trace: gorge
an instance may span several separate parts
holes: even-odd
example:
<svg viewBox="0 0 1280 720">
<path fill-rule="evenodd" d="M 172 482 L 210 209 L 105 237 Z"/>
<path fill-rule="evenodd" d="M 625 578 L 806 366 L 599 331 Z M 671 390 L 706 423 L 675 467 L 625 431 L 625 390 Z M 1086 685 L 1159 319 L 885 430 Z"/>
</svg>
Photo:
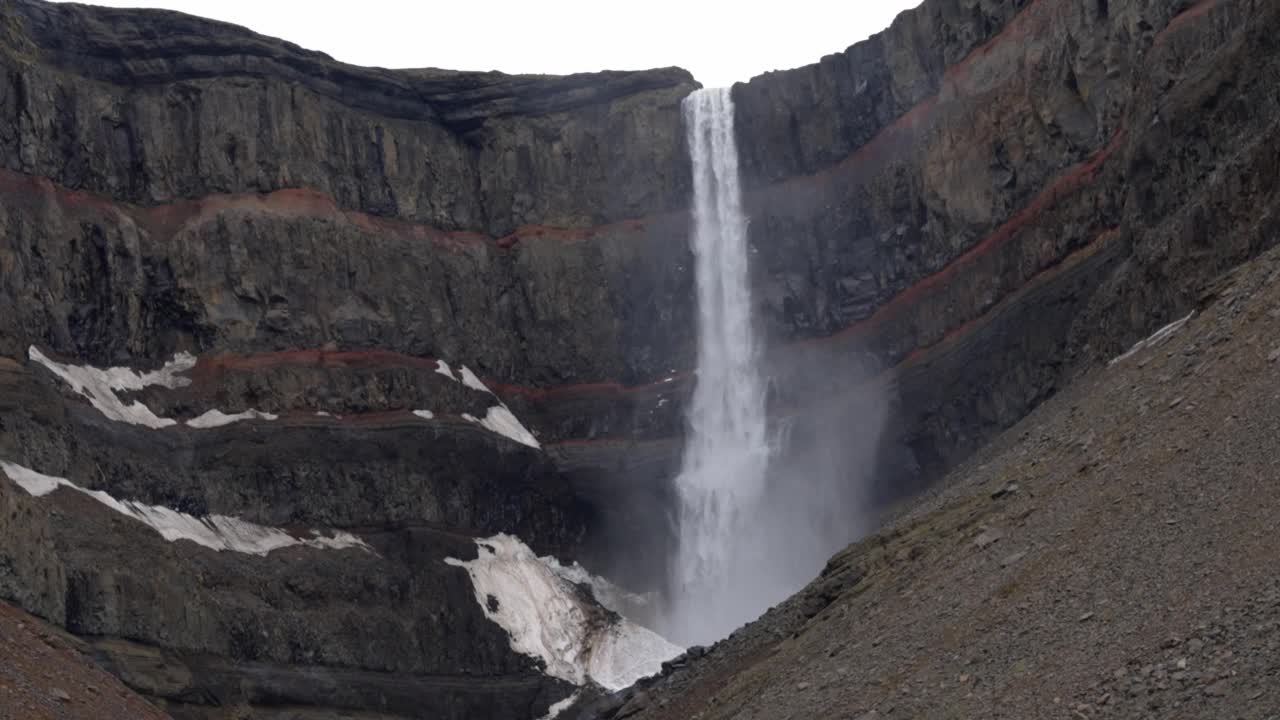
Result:
<svg viewBox="0 0 1280 720">
<path fill-rule="evenodd" d="M 679 68 L 556 77 L 354 67 L 246 29 L 175 13 L 0 0 L 0 469 L 0 595 L 171 718 L 404 718 L 683 717 L 784 716 L 794 695 L 811 717 L 833 712 L 817 692 L 844 663 L 868 674 L 852 714 L 934 710 L 918 687 L 904 694 L 896 679 L 943 664 L 929 691 L 998 660 L 1011 679 L 964 686 L 978 704 L 994 686 L 1014 717 L 1035 717 L 1017 683 L 1043 660 L 1002 646 L 980 661 L 960 656 L 1031 616 L 1067 616 L 1081 638 L 1125 607 L 1021 597 L 1028 584 L 1000 576 L 972 607 L 1013 609 L 983 636 L 936 626 L 993 573 L 971 551 L 995 547 L 997 571 L 1090 534 L 1062 519 L 1085 508 L 1102 528 L 1110 511 L 1166 497 L 1157 486 L 1101 504 L 1054 505 L 1062 488 L 1091 487 L 1143 423 L 1216 405 L 1191 393 L 1120 402 L 1150 377 L 1217 388 L 1213 360 L 1266 333 L 1263 281 L 1277 232 L 1280 5 L 1264 0 L 927 0 L 876 36 L 813 64 L 709 91 Z M 940 478 L 991 478 L 978 503 L 899 525 L 953 483 Z M 639 668 L 605 661 L 619 637 L 645 648 Z M 1073 390 L 1105 371 L 1116 407 Z M 1188 322 L 1108 370 L 1106 364 L 1180 317 Z M 1237 498 L 1230 481 L 1176 493 L 1189 508 L 1206 492 Z M 1263 542 L 1219 527 L 1193 544 Z M 1197 525 L 1162 505 L 1155 517 L 1162 532 Z M 1043 559 L 1038 589 L 1075 575 Z M 1145 627 L 1086 640 L 1145 642 Z M 573 621 L 555 628 L 529 614 L 545 607 Z M 1111 414 L 1058 422 L 1074 405 Z M 839 643 L 857 644 L 864 662 L 840 660 Z M 1005 549 L 1033 529 L 1039 545 Z M 1156 609 L 1182 602 L 1171 584 Z M 92 707 L 80 692 L 57 708 Z M 1095 682 L 1057 667 L 1060 682 Z M 659 678 L 612 693 L 654 669 Z M 508 591 L 513 577 L 542 593 Z"/>
</svg>

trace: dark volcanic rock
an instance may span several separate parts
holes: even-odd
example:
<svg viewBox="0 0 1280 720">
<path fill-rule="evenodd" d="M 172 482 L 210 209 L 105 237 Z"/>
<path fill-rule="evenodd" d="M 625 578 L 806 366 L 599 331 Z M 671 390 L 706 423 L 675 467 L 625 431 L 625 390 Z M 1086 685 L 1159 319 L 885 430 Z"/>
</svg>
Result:
<svg viewBox="0 0 1280 720">
<path fill-rule="evenodd" d="M 0 0 L 0 456 L 133 500 L 293 527 L 329 526 L 361 533 L 377 554 L 292 549 L 262 558 L 224 555 L 161 540 L 68 490 L 37 500 L 6 483 L 0 491 L 0 595 L 95 640 L 101 660 L 133 686 L 185 717 L 320 717 L 339 712 L 456 717 L 537 717 L 570 689 L 541 675 L 485 617 L 462 571 L 441 563 L 487 533 L 516 532 L 540 552 L 581 560 L 646 590 L 662 583 L 670 540 L 671 486 L 682 444 L 682 405 L 693 383 L 695 314 L 688 234 L 689 167 L 678 103 L 697 84 L 680 69 L 550 77 L 358 68 L 236 27 L 172 13 Z M 1280 135 L 1280 5 L 1264 0 L 1027 2 L 928 0 L 881 34 L 809 67 L 769 74 L 734 87 L 759 313 L 768 342 L 774 420 L 793 429 L 789 458 L 812 459 L 830 428 L 859 436 L 844 446 L 878 458 L 846 476 L 863 502 L 884 502 L 945 470 L 1089 368 L 1212 296 L 1214 277 L 1276 242 Z M 189 387 L 128 394 L 163 415 L 184 420 L 208 411 L 264 410 L 281 418 L 208 430 L 138 428 L 111 421 L 26 357 L 31 345 L 68 362 L 153 368 L 180 350 L 200 356 Z M 538 437 L 540 450 L 508 440 L 473 423 L 500 400 Z M 822 584 L 766 623 L 784 634 L 832 602 Z M 887 431 L 865 428 L 867 387 L 891 396 Z M 474 370 L 497 397 L 435 374 L 436 359 Z M 805 472 L 833 472 L 814 459 Z"/>
<path fill-rule="evenodd" d="M 308 187 L 332 195 L 344 207 L 431 224 L 440 229 L 506 234 L 524 224 L 575 227 L 639 217 L 682 207 L 688 192 L 687 162 L 679 123 L 678 102 L 695 85 L 687 72 L 678 69 L 556 77 L 357 68 L 238 27 L 170 12 L 140 12 L 6 0 L 3 21 L 5 92 L 0 98 L 0 114 L 14 124 L 0 143 L 5 167 L 131 202 L 149 204 L 212 194 Z"/>
<path fill-rule="evenodd" d="M 1139 337 L 1192 308 L 1218 273 L 1270 245 L 1257 213 L 1277 202 L 1275 155 L 1262 150 L 1276 141 L 1273 31 L 1279 21 L 1274 5 L 1249 1 L 1062 3 L 966 3 L 937 0 L 900 16 L 889 31 L 813 66 L 764 76 L 734 88 L 756 259 L 755 269 L 767 327 L 784 355 L 795 344 L 825 348 L 833 368 L 858 364 L 865 353 L 894 370 L 901 397 L 896 432 L 930 473 L 943 469 L 1019 418 L 1084 367 L 1117 354 Z"/>
</svg>

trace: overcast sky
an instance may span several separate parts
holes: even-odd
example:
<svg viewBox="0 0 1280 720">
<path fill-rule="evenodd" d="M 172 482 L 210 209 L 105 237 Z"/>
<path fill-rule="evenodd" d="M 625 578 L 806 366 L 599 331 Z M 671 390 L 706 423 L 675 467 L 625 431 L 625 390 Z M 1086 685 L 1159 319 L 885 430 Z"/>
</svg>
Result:
<svg viewBox="0 0 1280 720">
<path fill-rule="evenodd" d="M 674 65 L 689 69 L 704 86 L 724 86 L 770 70 L 800 66 L 842 49 L 886 27 L 901 10 L 918 5 L 921 0 L 773 0 L 767 3 L 720 0 L 631 0 L 625 3 L 606 0 L 342 0 L 309 0 L 100 0 L 94 4 L 122 7 L 162 7 L 232 22 L 324 52 L 348 63 L 396 68 L 419 67 L 559 74 L 606 69 L 638 69 Z"/>
</svg>

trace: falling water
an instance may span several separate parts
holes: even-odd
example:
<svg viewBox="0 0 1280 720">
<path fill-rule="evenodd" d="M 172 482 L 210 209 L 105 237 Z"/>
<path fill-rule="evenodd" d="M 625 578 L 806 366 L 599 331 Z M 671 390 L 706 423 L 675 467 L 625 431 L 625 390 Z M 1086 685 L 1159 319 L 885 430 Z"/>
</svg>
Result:
<svg viewBox="0 0 1280 720">
<path fill-rule="evenodd" d="M 751 532 L 766 489 L 766 471 L 769 457 L 763 381 L 759 369 L 759 352 L 752 322 L 746 221 L 742 209 L 732 100 L 729 89 L 711 89 L 694 92 L 682 104 L 694 179 L 694 247 L 699 318 L 698 329 L 697 382 L 687 413 L 689 429 L 681 472 L 675 482 L 679 497 L 679 545 L 673 569 L 670 616 L 666 632 L 676 640 L 690 645 L 718 639 L 777 599 L 761 584 L 759 537 Z"/>
</svg>

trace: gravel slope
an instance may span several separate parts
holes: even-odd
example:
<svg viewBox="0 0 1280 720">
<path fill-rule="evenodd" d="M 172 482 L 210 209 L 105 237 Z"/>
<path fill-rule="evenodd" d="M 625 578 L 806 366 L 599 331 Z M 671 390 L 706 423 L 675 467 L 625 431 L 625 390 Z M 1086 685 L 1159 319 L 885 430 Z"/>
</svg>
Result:
<svg viewBox="0 0 1280 720">
<path fill-rule="evenodd" d="M 161 720 L 168 717 L 132 692 L 113 676 L 98 667 L 83 653 L 79 641 L 58 629 L 5 603 L 0 603 L 0 720 Z"/>
<path fill-rule="evenodd" d="M 1191 320 L 1161 343 L 1083 376 L 966 463 L 879 534 L 842 551 L 810 587 L 698 659 L 679 659 L 668 675 L 582 712 L 584 718 L 852 718 L 1280 718 L 1280 252 L 1273 251 L 1225 276 Z"/>
</svg>

